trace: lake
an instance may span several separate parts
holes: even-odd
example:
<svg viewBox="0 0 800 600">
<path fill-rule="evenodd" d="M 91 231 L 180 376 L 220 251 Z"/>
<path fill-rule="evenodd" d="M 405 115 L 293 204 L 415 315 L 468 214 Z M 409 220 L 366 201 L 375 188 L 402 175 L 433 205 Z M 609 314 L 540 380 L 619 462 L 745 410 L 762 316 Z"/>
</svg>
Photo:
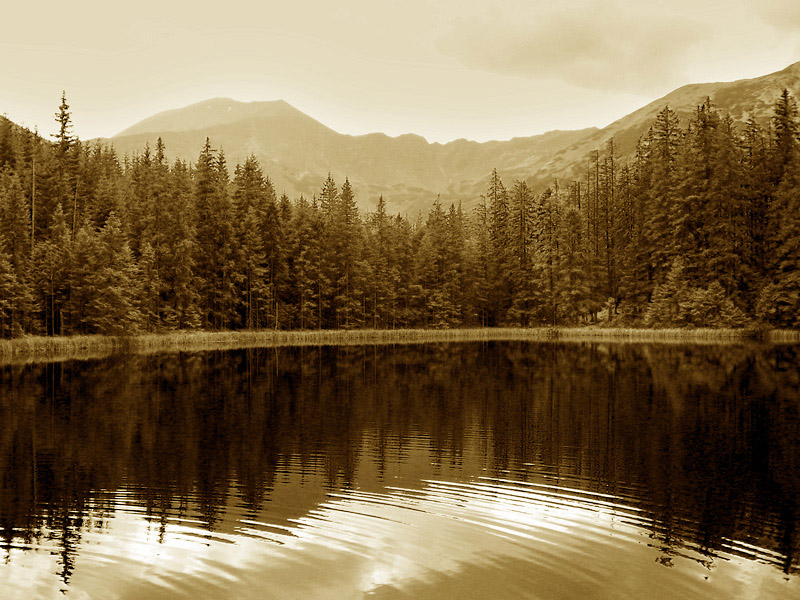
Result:
<svg viewBox="0 0 800 600">
<path fill-rule="evenodd" d="M 700 598 L 800 599 L 800 346 L 485 342 L 477 343 L 252 349 L 242 351 L 116 356 L 101 360 L 0 366 L 0 598 L 58 598 L 302 598 L 539 598 L 543 599 Z"/>
</svg>

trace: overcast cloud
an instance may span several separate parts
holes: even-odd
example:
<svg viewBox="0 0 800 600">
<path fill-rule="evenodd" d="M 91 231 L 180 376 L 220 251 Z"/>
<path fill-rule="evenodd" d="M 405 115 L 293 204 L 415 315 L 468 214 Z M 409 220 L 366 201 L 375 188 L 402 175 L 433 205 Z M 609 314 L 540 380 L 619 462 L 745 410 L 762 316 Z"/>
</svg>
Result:
<svg viewBox="0 0 800 600">
<path fill-rule="evenodd" d="M 644 92 L 663 89 L 665 83 L 682 84 L 690 49 L 703 38 L 703 24 L 683 17 L 624 12 L 615 6 L 596 2 L 588 6 L 565 12 L 556 7 L 524 19 L 502 20 L 495 17 L 462 19 L 437 43 L 443 53 L 455 57 L 465 65 L 492 72 L 536 79 L 561 80 L 574 85 L 591 89 Z"/>
<path fill-rule="evenodd" d="M 763 2 L 754 2 L 754 8 L 766 23 L 780 30 L 797 32 L 800 28 L 800 1 L 796 0 L 768 0 Z"/>
</svg>

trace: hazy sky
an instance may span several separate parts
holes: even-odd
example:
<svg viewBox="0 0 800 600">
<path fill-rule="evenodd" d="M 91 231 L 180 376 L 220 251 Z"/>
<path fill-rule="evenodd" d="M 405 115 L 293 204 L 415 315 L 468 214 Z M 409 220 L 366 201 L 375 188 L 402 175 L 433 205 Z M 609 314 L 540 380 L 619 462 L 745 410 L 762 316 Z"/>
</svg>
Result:
<svg viewBox="0 0 800 600">
<path fill-rule="evenodd" d="M 177 2 L 146 0 L 118 5 L 107 0 L 74 0 L 70 2 L 7 2 L 3 8 L 0 38 L 0 113 L 48 135 L 55 130 L 53 116 L 64 88 L 72 108 L 76 134 L 83 138 L 112 135 L 155 112 L 222 95 L 244 101 L 283 99 L 339 132 L 356 134 L 379 131 L 394 135 L 413 131 L 437 142 L 463 137 L 480 140 L 504 139 L 558 129 L 602 126 L 685 83 L 748 78 L 779 70 L 800 59 L 800 0 L 694 0 L 660 1 L 442 0 L 370 0 L 251 2 L 241 0 Z"/>
</svg>

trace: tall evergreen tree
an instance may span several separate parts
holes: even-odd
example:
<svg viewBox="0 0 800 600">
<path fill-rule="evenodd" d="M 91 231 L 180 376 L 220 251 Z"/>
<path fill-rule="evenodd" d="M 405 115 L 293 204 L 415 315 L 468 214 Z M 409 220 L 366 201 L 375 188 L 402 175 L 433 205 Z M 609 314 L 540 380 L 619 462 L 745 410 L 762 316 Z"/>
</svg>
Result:
<svg viewBox="0 0 800 600">
<path fill-rule="evenodd" d="M 673 195 L 672 190 L 676 180 L 676 163 L 683 137 L 678 117 L 669 107 L 665 107 L 658 115 L 652 129 L 648 146 L 647 160 L 650 162 L 651 176 L 647 202 L 646 226 L 647 230 L 647 243 L 651 249 L 650 256 L 653 281 L 658 281 L 664 277 L 676 252 L 673 242 L 673 228 L 676 224 L 670 220 L 673 204 Z"/>
<path fill-rule="evenodd" d="M 197 218 L 197 251 L 196 268 L 199 279 L 199 293 L 204 325 L 209 328 L 220 329 L 231 327 L 235 320 L 234 313 L 237 303 L 234 237 L 233 232 L 233 208 L 228 188 L 229 180 L 224 154 L 214 152 L 208 138 L 195 166 L 195 203 Z"/>
<path fill-rule="evenodd" d="M 582 218 L 579 210 L 576 206 L 566 207 L 560 223 L 557 271 L 558 275 L 554 290 L 558 309 L 556 318 L 559 322 L 572 325 L 582 322 L 588 315 L 590 311 L 590 289 L 588 276 L 589 264 L 584 230 L 582 224 Z"/>
<path fill-rule="evenodd" d="M 16 166 L 16 152 L 14 146 L 14 130 L 11 121 L 0 115 L 0 172 L 4 169 L 14 170 Z"/>
<path fill-rule="evenodd" d="M 0 339 L 14 336 L 14 318 L 17 281 L 16 276 L 11 265 L 10 257 L 5 250 L 5 241 L 0 236 Z"/>
<path fill-rule="evenodd" d="M 69 285 L 72 237 L 64 213 L 59 203 L 53 213 L 47 238 L 36 242 L 33 270 L 34 288 L 38 304 L 43 312 L 41 318 L 44 332 L 49 335 L 61 335 L 69 332 L 64 322 L 64 310 L 69 294 Z"/>
<path fill-rule="evenodd" d="M 271 182 L 263 173 L 255 157 L 251 155 L 235 169 L 233 200 L 236 225 L 235 230 L 239 246 L 238 269 L 241 274 L 239 280 L 242 287 L 240 294 L 245 301 L 242 306 L 244 310 L 243 321 L 253 323 L 250 327 L 263 327 L 275 324 L 277 311 L 276 281 L 280 275 L 278 262 L 281 252 L 281 233 L 275 193 Z"/>
<path fill-rule="evenodd" d="M 487 318 L 489 325 L 494 326 L 504 323 L 511 305 L 513 288 L 512 265 L 511 225 L 508 193 L 495 168 L 491 175 L 486 197 L 488 203 L 489 219 L 489 235 L 492 247 L 492 259 L 489 265 L 490 280 L 489 285 L 491 290 L 489 303 L 492 308 Z"/>
<path fill-rule="evenodd" d="M 780 183 L 787 165 L 792 161 L 800 139 L 800 123 L 798 123 L 798 109 L 796 101 L 789 93 L 788 89 L 784 89 L 776 103 L 772 121 L 774 136 L 774 156 L 773 175 L 776 183 Z"/>
</svg>

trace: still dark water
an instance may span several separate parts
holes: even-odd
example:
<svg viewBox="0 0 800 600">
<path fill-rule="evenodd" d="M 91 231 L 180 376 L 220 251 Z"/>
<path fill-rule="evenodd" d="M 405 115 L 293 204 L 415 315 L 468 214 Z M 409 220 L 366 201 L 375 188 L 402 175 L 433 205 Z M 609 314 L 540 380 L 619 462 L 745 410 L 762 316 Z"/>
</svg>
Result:
<svg viewBox="0 0 800 600">
<path fill-rule="evenodd" d="M 604 598 L 800 598 L 800 347 L 672 346 L 596 344 L 462 343 L 407 346 L 292 348 L 154 356 L 124 356 L 96 361 L 0 367 L 0 599 L 91 598 L 105 599 L 212 598 Z"/>
</svg>

